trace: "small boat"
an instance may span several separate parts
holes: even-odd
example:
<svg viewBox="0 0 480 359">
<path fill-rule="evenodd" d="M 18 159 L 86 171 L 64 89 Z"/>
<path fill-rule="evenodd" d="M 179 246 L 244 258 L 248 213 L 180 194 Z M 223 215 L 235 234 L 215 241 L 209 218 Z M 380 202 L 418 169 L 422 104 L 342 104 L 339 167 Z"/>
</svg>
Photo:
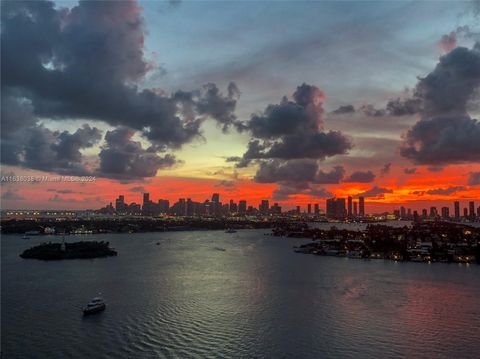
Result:
<svg viewBox="0 0 480 359">
<path fill-rule="evenodd" d="M 85 315 L 94 314 L 102 311 L 106 309 L 106 306 L 102 298 L 98 297 L 94 297 L 83 309 L 83 314 Z"/>
<path fill-rule="evenodd" d="M 22 239 L 30 239 L 30 237 L 25 234 L 25 235 L 22 236 Z"/>
<path fill-rule="evenodd" d="M 226 251 L 226 249 L 224 248 L 219 247 L 215 247 L 215 250 L 222 251 Z"/>
<path fill-rule="evenodd" d="M 160 242 L 156 242 L 156 245 L 160 245 Z"/>
<path fill-rule="evenodd" d="M 230 229 L 232 228 L 228 229 L 224 232 L 227 233 L 234 233 L 238 232 L 234 229 Z"/>
</svg>

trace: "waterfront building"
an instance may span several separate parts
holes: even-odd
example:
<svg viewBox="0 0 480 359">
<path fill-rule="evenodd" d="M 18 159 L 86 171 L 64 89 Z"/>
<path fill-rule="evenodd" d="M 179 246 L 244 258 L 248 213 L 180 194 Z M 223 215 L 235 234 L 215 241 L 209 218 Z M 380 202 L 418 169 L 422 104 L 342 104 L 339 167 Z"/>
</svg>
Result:
<svg viewBox="0 0 480 359">
<path fill-rule="evenodd" d="M 271 210 L 272 214 L 281 214 L 282 208 L 282 207 L 277 204 L 279 203 L 274 203 L 272 207 L 271 206 Z"/>
<path fill-rule="evenodd" d="M 117 213 L 125 213 L 126 209 L 125 201 L 124 199 L 124 195 L 119 195 L 115 202 L 115 209 Z"/>
<path fill-rule="evenodd" d="M 427 209 L 422 209 L 422 218 L 425 219 L 427 218 Z"/>
<path fill-rule="evenodd" d="M 262 200 L 261 204 L 259 205 L 259 209 L 260 213 L 264 214 L 268 213 L 269 209 L 269 201 L 267 200 Z"/>
<path fill-rule="evenodd" d="M 365 202 L 364 197 L 359 197 L 359 215 L 360 217 L 364 217 L 365 215 Z"/>
<path fill-rule="evenodd" d="M 244 215 L 245 213 L 246 215 L 247 209 L 247 204 L 246 200 L 240 200 L 239 202 L 238 209 L 239 213 Z"/>
<path fill-rule="evenodd" d="M 169 202 L 169 200 L 165 200 L 161 199 L 158 202 L 159 212 L 163 214 L 169 213 L 168 212 L 170 207 Z"/>
<path fill-rule="evenodd" d="M 456 220 L 459 220 L 460 218 L 460 203 L 459 201 L 455 201 L 454 204 L 454 215 Z"/>
<path fill-rule="evenodd" d="M 441 211 L 441 215 L 443 219 L 448 219 L 450 216 L 449 212 L 449 208 L 447 207 L 442 207 Z"/>
<path fill-rule="evenodd" d="M 343 198 L 338 198 L 334 197 L 334 198 L 327 199 L 326 204 L 326 212 L 327 218 L 335 219 L 340 220 L 345 220 L 347 214 L 346 207 L 345 199 Z"/>
</svg>

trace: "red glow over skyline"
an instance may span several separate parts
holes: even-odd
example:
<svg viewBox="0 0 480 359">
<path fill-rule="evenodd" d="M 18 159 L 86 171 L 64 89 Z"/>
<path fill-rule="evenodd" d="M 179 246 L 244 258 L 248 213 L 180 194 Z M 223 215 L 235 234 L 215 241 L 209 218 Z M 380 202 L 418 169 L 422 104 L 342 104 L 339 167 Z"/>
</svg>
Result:
<svg viewBox="0 0 480 359">
<path fill-rule="evenodd" d="M 122 183 L 114 180 L 97 178 L 95 182 L 87 183 L 58 182 L 16 183 L 3 183 L 2 209 L 98 209 L 113 201 L 120 195 L 124 195 L 127 203 L 142 203 L 143 192 L 149 192 L 151 200 L 168 199 L 172 205 L 180 198 L 190 198 L 195 201 L 200 202 L 211 199 L 212 193 L 219 193 L 223 203 L 227 203 L 232 199 L 236 202 L 247 199 L 248 204 L 257 208 L 262 199 L 268 199 L 272 204 L 278 202 L 285 210 L 292 209 L 299 204 L 304 210 L 308 203 L 318 203 L 321 209 L 325 208 L 325 198 L 301 194 L 291 195 L 287 198 L 275 198 L 276 184 L 260 184 L 248 179 L 238 180 L 233 184 L 221 184 L 218 179 L 202 178 L 172 177 L 163 176 L 137 183 Z M 433 206 L 439 208 L 446 206 L 453 209 L 453 201 L 460 200 L 462 208 L 466 207 L 468 201 L 477 201 L 476 208 L 480 203 L 480 187 L 464 185 L 465 174 L 475 166 L 457 166 L 451 169 L 444 169 L 441 176 L 425 171 L 406 179 L 394 171 L 375 185 L 393 191 L 372 197 L 366 197 L 366 213 L 379 213 L 396 209 L 402 205 L 413 210 L 419 210 Z M 338 197 L 356 196 L 375 187 L 370 183 L 341 183 L 327 189 L 334 195 Z M 448 192 L 448 188 L 459 189 L 451 193 L 438 193 L 443 191 Z M 12 194 L 11 200 L 5 193 Z"/>
</svg>

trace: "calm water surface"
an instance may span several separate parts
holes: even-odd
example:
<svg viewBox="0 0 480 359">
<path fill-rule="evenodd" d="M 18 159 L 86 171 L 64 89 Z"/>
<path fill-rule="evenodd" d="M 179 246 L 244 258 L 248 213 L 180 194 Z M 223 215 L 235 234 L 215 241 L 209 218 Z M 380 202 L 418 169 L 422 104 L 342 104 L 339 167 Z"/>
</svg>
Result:
<svg viewBox="0 0 480 359">
<path fill-rule="evenodd" d="M 265 236 L 266 230 L 243 230 L 234 234 L 212 231 L 136 234 L 121 234 L 69 237 L 70 241 L 82 238 L 110 241 L 119 253 L 118 257 L 100 259 L 45 262 L 18 258 L 18 254 L 27 247 L 45 241 L 46 237 L 22 240 L 20 236 L 3 236 L 1 240 L 2 291 L 1 346 L 4 358 L 378 358 L 480 358 L 480 265 L 401 263 L 379 260 L 369 261 L 295 254 L 291 248 L 306 241 Z M 79 308 L 100 292 L 107 302 L 107 309 L 99 315 L 83 318 Z"/>
</svg>

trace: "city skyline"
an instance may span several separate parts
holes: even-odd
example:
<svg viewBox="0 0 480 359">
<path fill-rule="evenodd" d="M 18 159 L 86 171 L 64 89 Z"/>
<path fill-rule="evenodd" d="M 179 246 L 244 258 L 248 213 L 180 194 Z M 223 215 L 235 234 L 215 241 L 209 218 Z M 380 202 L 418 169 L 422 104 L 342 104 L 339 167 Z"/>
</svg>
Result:
<svg viewBox="0 0 480 359">
<path fill-rule="evenodd" d="M 473 220 L 480 218 L 480 201 L 468 201 L 464 207 L 460 201 L 455 201 L 449 205 L 438 208 L 434 206 L 427 208 L 416 209 L 402 206 L 393 210 L 380 213 L 370 209 L 364 197 L 354 198 L 350 196 L 346 198 L 332 197 L 319 202 L 308 203 L 304 206 L 296 205 L 292 207 L 282 208 L 278 202 L 271 201 L 267 198 L 262 200 L 258 203 L 251 203 L 244 199 L 232 198 L 223 200 L 219 193 L 212 193 L 211 199 L 207 198 L 202 201 L 196 201 L 188 197 L 179 198 L 172 202 L 165 198 L 152 199 L 149 193 L 142 193 L 143 200 L 130 202 L 126 199 L 124 195 L 120 195 L 106 206 L 96 210 L 96 212 L 110 214 L 128 214 L 154 216 L 158 216 L 162 214 L 172 214 L 178 216 L 208 215 L 219 216 L 236 214 L 243 215 L 251 214 L 268 215 L 286 213 L 293 213 L 313 215 L 321 215 L 331 219 L 343 220 L 357 218 L 365 218 L 369 216 L 387 213 L 394 215 L 391 219 L 397 219 L 414 220 L 418 218 L 445 219 L 454 219 L 458 220 L 462 218 Z"/>
<path fill-rule="evenodd" d="M 119 192 L 130 198 L 143 192 L 172 201 L 186 195 L 200 202 L 216 191 L 224 198 L 242 198 L 254 204 L 266 198 L 288 209 L 324 201 L 331 197 L 364 196 L 374 212 L 392 211 L 403 205 L 418 210 L 434 206 L 440 209 L 458 199 L 465 203 L 480 198 L 480 135 L 478 90 L 480 83 L 479 2 L 314 2 L 296 6 L 293 2 L 265 3 L 215 3 L 208 12 L 201 12 L 206 3 L 131 1 L 102 3 L 68 1 L 2 2 L 2 70 L 1 209 L 95 209 L 113 200 Z M 47 180 L 60 176 L 93 176 L 95 181 Z M 36 176 L 44 179 L 33 182 L 3 180 L 17 176 Z M 100 43 L 109 45 L 100 53 L 95 46 Z M 245 25 L 257 19 L 257 27 Z"/>
</svg>

